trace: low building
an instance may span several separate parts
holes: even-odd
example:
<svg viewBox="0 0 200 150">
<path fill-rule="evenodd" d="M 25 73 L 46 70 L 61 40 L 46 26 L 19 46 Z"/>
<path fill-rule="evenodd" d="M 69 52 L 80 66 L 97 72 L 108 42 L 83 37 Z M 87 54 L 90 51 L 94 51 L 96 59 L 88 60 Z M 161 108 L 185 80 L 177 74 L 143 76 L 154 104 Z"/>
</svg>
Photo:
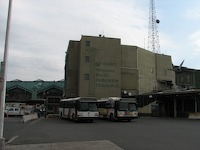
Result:
<svg viewBox="0 0 200 150">
<path fill-rule="evenodd" d="M 64 82 L 63 80 L 57 81 L 42 81 L 44 80 L 28 81 L 15 80 L 11 81 L 7 81 L 6 85 L 6 103 L 10 103 L 13 102 L 13 103 L 20 102 L 18 103 L 22 102 L 28 104 L 36 105 L 37 104 L 44 104 L 45 102 L 46 108 L 46 112 L 49 113 L 58 113 L 58 108 L 59 102 L 63 95 Z"/>
</svg>

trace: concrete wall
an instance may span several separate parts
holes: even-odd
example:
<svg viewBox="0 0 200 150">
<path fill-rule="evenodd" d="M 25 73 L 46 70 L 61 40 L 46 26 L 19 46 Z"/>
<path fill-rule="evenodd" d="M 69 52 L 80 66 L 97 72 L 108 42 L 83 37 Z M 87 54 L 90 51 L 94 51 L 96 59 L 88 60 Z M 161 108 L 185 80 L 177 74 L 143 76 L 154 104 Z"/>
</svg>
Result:
<svg viewBox="0 0 200 150">
<path fill-rule="evenodd" d="M 81 40 L 80 53 L 80 57 L 79 70 L 80 68 L 79 77 L 79 96 L 94 96 L 98 98 L 113 96 L 121 96 L 121 61 L 121 46 L 120 39 L 117 39 L 100 37 L 82 36 Z M 86 57 L 90 59 L 88 63 L 86 60 Z"/>
<path fill-rule="evenodd" d="M 156 90 L 157 85 L 156 74 L 156 67 L 155 58 L 155 54 L 151 52 L 138 47 L 137 49 L 138 55 L 138 64 L 139 78 L 139 94 L 151 92 L 154 90 Z"/>
<path fill-rule="evenodd" d="M 138 77 L 137 60 L 137 47 L 135 46 L 128 46 L 122 45 L 121 53 L 122 57 L 121 75 L 121 88 L 122 92 L 126 91 L 127 93 L 131 93 L 131 95 L 137 95 L 138 93 Z"/>
<path fill-rule="evenodd" d="M 170 86 L 172 86 L 172 83 L 175 83 L 175 75 L 173 69 L 172 63 L 171 56 L 160 54 L 156 54 L 152 52 L 148 51 L 138 47 L 137 49 L 138 53 L 138 66 L 137 66 L 139 74 L 139 92 L 140 94 L 155 91 L 170 89 Z"/>
<path fill-rule="evenodd" d="M 138 57 L 137 55 L 138 62 L 137 60 L 138 64 L 137 66 L 139 75 L 138 81 L 138 88 L 139 94 L 148 93 L 155 91 L 164 90 L 172 88 L 172 83 L 176 82 L 175 81 L 175 76 L 173 71 L 171 57 L 166 55 L 158 54 L 145 50 L 141 48 L 137 48 Z M 148 105 L 140 109 L 139 110 L 140 113 L 149 114 L 151 113 L 151 104 Z"/>
<path fill-rule="evenodd" d="M 138 108 L 139 113 L 143 115 L 151 115 L 152 111 L 152 103 L 149 104 L 141 108 Z"/>
<path fill-rule="evenodd" d="M 66 97 L 77 97 L 78 95 L 78 81 L 79 63 L 79 56 L 80 42 L 76 41 L 70 41 L 69 43 L 68 50 L 66 54 L 66 64 L 65 68 L 68 68 L 66 69 L 65 70 L 65 79 L 66 77 L 65 84 L 65 89 Z"/>
<path fill-rule="evenodd" d="M 172 63 L 171 56 L 160 54 L 156 54 L 157 72 L 157 78 L 158 80 L 162 80 L 173 81 L 174 83 L 175 79 L 175 75 L 173 69 Z"/>
</svg>

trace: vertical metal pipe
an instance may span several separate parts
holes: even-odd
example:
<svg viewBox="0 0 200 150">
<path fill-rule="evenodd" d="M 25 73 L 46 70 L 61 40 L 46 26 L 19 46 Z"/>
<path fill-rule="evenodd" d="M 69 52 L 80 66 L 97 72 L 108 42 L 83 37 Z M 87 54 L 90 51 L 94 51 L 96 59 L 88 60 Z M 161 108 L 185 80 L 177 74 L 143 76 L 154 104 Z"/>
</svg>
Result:
<svg viewBox="0 0 200 150">
<path fill-rule="evenodd" d="M 2 65 L 0 80 L 0 97 L 1 95 L 0 104 L 0 138 L 1 142 L 0 145 L 0 149 L 3 150 L 5 149 L 5 139 L 3 138 L 3 134 L 4 118 L 5 101 L 6 90 L 6 86 L 7 72 L 8 51 L 9 45 L 10 26 L 11 13 L 12 5 L 12 0 L 9 0 L 9 4 L 8 13 L 7 22 L 6 35 L 5 40 L 4 55 L 4 59 Z"/>
<path fill-rule="evenodd" d="M 195 113 L 199 112 L 198 111 L 197 98 L 197 97 L 196 95 L 194 100 L 195 102 L 195 107 L 194 105 L 195 109 Z"/>
<path fill-rule="evenodd" d="M 177 98 L 174 98 L 174 117 L 177 117 Z"/>
</svg>

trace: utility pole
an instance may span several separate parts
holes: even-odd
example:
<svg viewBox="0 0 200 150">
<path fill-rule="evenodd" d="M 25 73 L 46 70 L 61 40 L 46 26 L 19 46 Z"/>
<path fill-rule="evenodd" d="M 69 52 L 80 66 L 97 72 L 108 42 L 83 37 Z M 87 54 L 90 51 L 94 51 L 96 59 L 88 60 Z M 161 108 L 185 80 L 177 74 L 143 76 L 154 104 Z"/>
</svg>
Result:
<svg viewBox="0 0 200 150">
<path fill-rule="evenodd" d="M 160 20 L 156 19 L 155 3 L 154 0 L 150 0 L 149 7 L 149 18 L 148 33 L 148 49 L 155 53 L 160 53 L 160 48 L 159 37 L 158 33 L 157 24 L 161 23 L 160 22 Z"/>
<path fill-rule="evenodd" d="M 5 150 L 5 139 L 3 137 L 4 118 L 5 101 L 6 89 L 7 70 L 8 51 L 9 43 L 10 27 L 11 12 L 12 6 L 12 0 L 9 0 L 8 16 L 7 19 L 6 35 L 5 39 L 4 56 L 4 57 L 1 68 L 0 79 L 0 97 L 1 95 L 0 104 L 0 150 Z"/>
</svg>

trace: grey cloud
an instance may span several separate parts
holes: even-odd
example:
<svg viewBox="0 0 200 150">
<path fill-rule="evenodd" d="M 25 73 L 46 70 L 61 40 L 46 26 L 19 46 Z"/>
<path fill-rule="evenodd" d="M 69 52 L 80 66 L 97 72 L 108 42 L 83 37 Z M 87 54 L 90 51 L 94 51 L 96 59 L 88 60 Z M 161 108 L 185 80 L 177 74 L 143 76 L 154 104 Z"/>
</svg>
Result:
<svg viewBox="0 0 200 150">
<path fill-rule="evenodd" d="M 128 0 L 58 0 L 60 1 L 52 0 L 17 0 L 13 2 L 13 8 L 10 44 L 9 57 L 8 80 L 12 80 L 18 78 L 22 80 L 34 80 L 38 78 L 45 80 L 61 80 L 64 76 L 64 68 L 65 52 L 66 52 L 69 40 L 80 40 L 81 35 L 93 35 L 104 34 L 108 37 L 112 37 L 121 38 L 122 44 L 135 45 L 142 47 L 144 46 L 144 39 L 147 35 L 148 15 L 148 1 Z M 4 48 L 3 36 L 5 33 L 5 23 L 0 25 L 0 49 Z M 7 3 L 2 0 L 3 5 L 0 4 L 0 14 L 4 14 L 0 18 L 0 23 L 6 21 L 5 12 L 2 13 L 2 8 L 7 8 Z"/>
</svg>

